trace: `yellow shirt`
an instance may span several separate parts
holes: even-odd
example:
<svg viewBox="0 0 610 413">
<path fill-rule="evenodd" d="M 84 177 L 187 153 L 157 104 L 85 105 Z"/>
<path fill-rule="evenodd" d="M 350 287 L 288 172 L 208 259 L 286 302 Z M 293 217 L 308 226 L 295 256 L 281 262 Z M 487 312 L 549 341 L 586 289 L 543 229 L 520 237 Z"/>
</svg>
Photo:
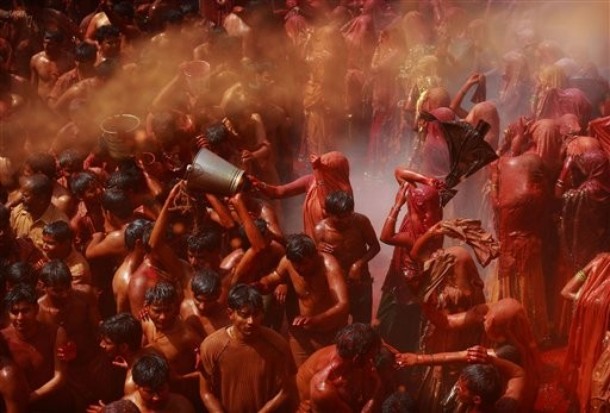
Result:
<svg viewBox="0 0 610 413">
<path fill-rule="evenodd" d="M 69 222 L 69 218 L 52 204 L 51 203 L 41 217 L 36 220 L 34 220 L 30 213 L 26 210 L 23 204 L 20 204 L 11 211 L 10 223 L 16 237 L 29 237 L 38 249 L 42 250 L 43 242 L 42 232 L 45 225 L 59 220 Z"/>
<path fill-rule="evenodd" d="M 90 267 L 87 261 L 81 253 L 80 253 L 73 248 L 71 252 L 64 260 L 65 264 L 69 267 L 72 277 L 72 286 L 78 285 L 85 284 L 91 285 L 92 280 L 91 277 Z"/>
</svg>

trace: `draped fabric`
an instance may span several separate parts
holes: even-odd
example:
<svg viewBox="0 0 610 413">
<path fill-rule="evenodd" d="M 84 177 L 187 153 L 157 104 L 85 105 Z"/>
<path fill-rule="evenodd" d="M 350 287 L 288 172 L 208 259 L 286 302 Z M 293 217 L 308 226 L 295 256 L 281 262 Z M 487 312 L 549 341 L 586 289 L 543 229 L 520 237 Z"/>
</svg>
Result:
<svg viewBox="0 0 610 413">
<path fill-rule="evenodd" d="M 427 123 L 425 140 L 424 140 L 421 154 L 423 158 L 422 173 L 426 175 L 441 179 L 445 178 L 449 172 L 451 167 L 451 159 L 447 142 L 444 136 L 444 132 L 441 121 L 449 122 L 455 119 L 455 114 L 450 108 L 442 107 L 433 110 L 430 114 L 434 116 L 437 120 L 433 120 Z"/>
<path fill-rule="evenodd" d="M 536 343 L 533 330 L 524 307 L 519 301 L 511 298 L 507 298 L 488 305 L 489 309 L 485 317 L 485 328 L 488 333 L 491 329 L 501 335 L 506 339 L 506 343 L 514 346 L 518 349 L 521 356 L 521 364 L 526 372 L 527 383 L 526 386 L 527 392 L 525 400 L 524 407 L 532 406 L 536 398 L 541 377 L 542 361 Z"/>
<path fill-rule="evenodd" d="M 516 120 L 521 116 L 529 115 L 530 111 L 530 104 L 529 100 L 533 92 L 532 85 L 530 79 L 530 73 L 526 56 L 516 51 L 511 51 L 503 56 L 504 71 L 503 75 L 504 83 L 499 96 L 498 106 L 499 110 L 502 114 L 503 119 L 510 123 Z"/>
<path fill-rule="evenodd" d="M 319 221 L 324 218 L 324 205 L 326 196 L 335 191 L 343 191 L 352 195 L 353 193 L 349 177 L 350 169 L 348 159 L 340 152 L 334 151 L 323 154 L 320 158 L 321 164 L 314 172 L 314 179 L 306 194 L 303 213 L 304 221 L 304 230 L 306 234 L 313 238 L 315 227 Z"/>
<path fill-rule="evenodd" d="M 610 261 L 610 253 L 600 253 L 582 270 L 587 278 L 581 289 L 577 300 L 573 319 L 570 330 L 567 352 L 562 374 L 567 389 L 573 393 L 578 399 L 581 412 L 589 411 L 589 400 L 592 384 L 592 375 L 594 367 L 602 352 L 602 343 L 610 321 Z"/>
<path fill-rule="evenodd" d="M 610 205 L 610 163 L 605 153 L 598 149 L 575 156 L 572 163 L 573 172 L 581 176 L 583 180 L 577 188 L 569 190 L 563 195 L 561 230 L 562 240 L 570 262 L 574 271 L 583 267 L 598 253 L 603 251 L 607 245 L 609 229 Z"/>
<path fill-rule="evenodd" d="M 562 164 L 562 156 L 563 142 L 558 123 L 552 119 L 542 119 L 537 121 L 531 126 L 529 130 L 534 147 L 531 151 L 537 154 L 542 160 L 551 180 L 553 182 L 561 170 Z"/>
<path fill-rule="evenodd" d="M 414 282 L 421 280 L 422 274 L 421 267 L 411 257 L 409 248 L 396 245 L 382 288 L 382 295 L 377 313 L 380 334 L 384 341 L 401 351 L 417 351 L 420 332 L 420 324 L 421 312 L 419 305 L 415 303 L 409 285 Z M 434 187 L 423 185 L 417 188 L 409 189 L 407 195 L 407 212 L 399 228 L 399 233 L 406 233 L 413 243 L 431 227 L 442 219 L 442 212 L 439 193 Z M 431 246 L 434 250 L 442 248 L 442 240 L 438 239 Z"/>
<path fill-rule="evenodd" d="M 483 291 L 483 283 L 479 276 L 475 263 L 467 250 L 460 246 L 439 250 L 431 259 L 426 272 L 431 279 L 442 279 L 435 289 L 432 300 L 436 302 L 439 310 L 449 314 L 460 313 L 485 302 Z M 439 413 L 443 412 L 442 403 L 457 380 L 463 365 L 456 364 L 443 366 L 431 366 L 427 368 L 418 393 L 418 407 L 421 412 Z M 435 328 L 433 324 L 428 322 L 423 329 L 421 348 L 426 353 L 431 353 L 459 351 L 480 343 L 483 328 L 478 324 L 457 330 L 439 329 Z"/>
<path fill-rule="evenodd" d="M 497 215 L 498 229 L 498 237 L 501 247 L 498 267 L 498 290 L 500 298 L 514 298 L 522 303 L 533 326 L 538 340 L 544 339 L 548 333 L 548 322 L 545 293 L 545 284 L 542 261 L 542 237 L 546 230 L 545 219 L 548 212 L 548 196 L 547 183 L 541 158 L 533 154 L 525 154 L 517 157 L 501 158 L 498 163 L 497 186 L 498 200 L 495 206 Z"/>
<path fill-rule="evenodd" d="M 563 89 L 555 88 L 551 88 L 544 93 L 539 104 L 539 108 L 535 114 L 537 119 L 556 119 L 567 113 L 571 113 L 575 115 L 579 118 L 579 123 L 582 129 L 585 129 L 591 118 L 591 114 L 592 108 L 584 93 L 580 89 L 574 88 Z"/>
<path fill-rule="evenodd" d="M 438 191 L 434 187 L 423 185 L 417 188 L 408 189 L 407 200 L 408 210 L 400 226 L 399 232 L 408 234 L 413 243 L 431 227 L 442 219 L 442 210 Z M 395 288 L 402 289 L 404 286 L 404 280 L 415 277 L 421 277 L 418 265 L 410 258 L 410 249 L 404 247 L 396 246 L 394 250 L 390 266 L 382 288 L 383 291 L 390 291 Z M 435 242 L 431 248 L 434 250 L 442 248 L 442 240 Z"/>
</svg>

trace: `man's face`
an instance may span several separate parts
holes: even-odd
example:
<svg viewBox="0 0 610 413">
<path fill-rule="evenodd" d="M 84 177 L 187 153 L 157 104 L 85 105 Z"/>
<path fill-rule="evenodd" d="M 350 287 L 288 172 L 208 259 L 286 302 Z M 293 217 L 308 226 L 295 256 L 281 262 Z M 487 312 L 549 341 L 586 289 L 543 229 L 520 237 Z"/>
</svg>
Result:
<svg viewBox="0 0 610 413">
<path fill-rule="evenodd" d="M 119 355 L 119 348 L 110 338 L 103 336 L 102 335 L 99 345 L 102 350 L 111 358 L 113 358 Z"/>
<path fill-rule="evenodd" d="M 468 387 L 467 381 L 460 376 L 456 384 L 457 396 L 460 402 L 467 406 L 472 406 L 474 403 L 474 396 Z"/>
<path fill-rule="evenodd" d="M 52 37 L 45 36 L 43 40 L 43 45 L 44 51 L 48 54 L 57 54 L 61 49 L 61 42 L 56 39 L 50 38 Z"/>
<path fill-rule="evenodd" d="M 89 203 L 99 203 L 101 199 L 102 193 L 103 191 L 100 185 L 96 183 L 91 183 L 87 188 L 82 195 L 82 201 Z"/>
<path fill-rule="evenodd" d="M 178 307 L 177 303 L 153 303 L 148 306 L 148 312 L 151 320 L 157 329 L 161 331 L 171 328 L 176 320 L 178 313 Z"/>
<path fill-rule="evenodd" d="M 70 240 L 64 242 L 60 242 L 54 239 L 52 236 L 43 234 L 43 251 L 48 259 L 65 259 L 70 253 L 72 249 L 72 245 Z"/>
<path fill-rule="evenodd" d="M 170 389 L 168 384 L 166 384 L 157 389 L 153 389 L 148 387 L 143 387 L 137 386 L 138 391 L 140 395 L 144 405 L 149 409 L 154 410 L 160 410 L 164 408 L 167 403 L 169 399 L 170 393 Z"/>
<path fill-rule="evenodd" d="M 11 307 L 9 314 L 11 323 L 17 332 L 26 335 L 31 331 L 36 324 L 36 319 L 38 311 L 38 305 L 25 302 L 18 302 Z"/>
<path fill-rule="evenodd" d="M 119 56 L 121 43 L 120 37 L 111 37 L 101 42 L 100 46 L 100 50 L 105 57 L 109 58 L 113 58 Z"/>
<path fill-rule="evenodd" d="M 263 312 L 247 306 L 237 310 L 230 309 L 229 312 L 230 319 L 234 328 L 240 333 L 242 337 L 247 338 L 255 336 L 259 332 L 263 319 Z"/>
<path fill-rule="evenodd" d="M 50 204 L 50 200 L 48 200 L 43 196 L 34 192 L 30 184 L 26 182 L 22 187 L 21 190 L 23 201 L 24 206 L 27 211 L 33 214 L 42 214 Z"/>
<path fill-rule="evenodd" d="M 218 300 L 220 295 L 220 293 L 216 294 L 206 295 L 200 294 L 202 295 L 194 295 L 194 302 L 197 309 L 201 314 L 208 314 L 218 308 L 219 304 Z"/>
</svg>

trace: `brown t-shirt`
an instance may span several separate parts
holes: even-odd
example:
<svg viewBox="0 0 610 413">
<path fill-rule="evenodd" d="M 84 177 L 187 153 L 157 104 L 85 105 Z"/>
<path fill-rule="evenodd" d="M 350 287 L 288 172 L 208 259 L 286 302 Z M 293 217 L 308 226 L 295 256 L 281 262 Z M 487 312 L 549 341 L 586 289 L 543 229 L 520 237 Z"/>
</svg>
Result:
<svg viewBox="0 0 610 413">
<path fill-rule="evenodd" d="M 202 373 L 210 384 L 213 392 L 222 405 L 225 411 L 245 413 L 256 412 L 260 409 L 281 390 L 285 381 L 295 375 L 296 368 L 290 352 L 288 344 L 284 338 L 274 331 L 265 327 L 260 327 L 259 334 L 246 342 L 231 338 L 225 327 L 208 336 L 202 343 L 201 350 Z"/>
</svg>

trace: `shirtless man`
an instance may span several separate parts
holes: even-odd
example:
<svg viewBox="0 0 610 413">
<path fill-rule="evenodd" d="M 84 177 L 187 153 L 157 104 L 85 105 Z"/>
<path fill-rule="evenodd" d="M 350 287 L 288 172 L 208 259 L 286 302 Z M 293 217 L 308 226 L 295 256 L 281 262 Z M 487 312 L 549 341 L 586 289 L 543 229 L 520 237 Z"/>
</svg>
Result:
<svg viewBox="0 0 610 413">
<path fill-rule="evenodd" d="M 146 252 L 142 241 L 145 233 L 149 234 L 152 229 L 152 222 L 144 219 L 137 219 L 128 224 L 124 232 L 125 241 L 125 245 L 128 251 L 127 255 L 113 276 L 112 287 L 118 313 L 130 311 L 128 295 L 128 291 L 130 280 L 132 275 L 142 263 Z"/>
<path fill-rule="evenodd" d="M 195 405 L 200 405 L 198 389 L 198 375 L 196 371 L 196 350 L 203 339 L 183 321 L 179 316 L 180 299 L 179 294 L 174 285 L 166 282 L 158 282 L 154 287 L 147 289 L 145 297 L 145 310 L 147 317 L 142 322 L 143 331 L 145 339 L 145 346 L 151 348 L 164 355 L 168 362 L 172 373 L 172 389 L 185 396 Z"/>
<path fill-rule="evenodd" d="M 240 283 L 231 289 L 228 298 L 229 314 L 232 325 L 220 329 L 206 338 L 200 346 L 201 368 L 200 394 L 208 411 L 212 413 L 225 412 L 252 412 L 293 411 L 296 392 L 294 380 L 295 369 L 286 340 L 273 330 L 262 326 L 263 312 L 262 298 L 256 289 Z"/>
<path fill-rule="evenodd" d="M 268 291 L 281 283 L 290 282 L 296 294 L 298 302 L 298 314 L 289 315 L 290 324 L 289 331 L 289 341 L 294 359 L 299 367 L 313 352 L 322 347 L 331 344 L 336 332 L 347 323 L 349 304 L 346 286 L 340 265 L 332 255 L 317 251 L 314 241 L 304 234 L 297 234 L 287 237 L 286 255 L 280 262 L 276 270 L 261 279 L 256 285 L 264 291 Z"/>
<path fill-rule="evenodd" d="M 96 335 L 100 318 L 96 303 L 91 296 L 78 290 L 72 289 L 72 278 L 69 268 L 64 262 L 57 260 L 51 260 L 43 266 L 40 272 L 40 277 L 45 293 L 38 301 L 40 309 L 38 319 L 43 323 L 53 328 L 64 327 L 75 351 L 69 365 L 70 374 L 74 373 L 78 368 L 85 365 L 95 357 L 98 349 Z"/>
<path fill-rule="evenodd" d="M 0 337 L 0 398 L 2 398 L 6 413 L 23 413 L 27 412 L 29 389 L 27 382 L 23 373 L 15 363 L 11 354 L 7 342 L 1 334 Z"/>
<path fill-rule="evenodd" d="M 347 277 L 346 281 L 348 289 L 350 308 L 350 313 L 353 322 L 370 323 L 372 314 L 372 278 L 368 268 L 368 262 L 380 252 L 380 245 L 370 220 L 365 215 L 354 212 L 354 201 L 352 195 L 341 190 L 328 195 L 325 201 L 325 210 L 327 217 L 318 223 L 315 228 L 315 239 L 319 249 L 334 256 L 340 264 L 343 271 Z"/>
<path fill-rule="evenodd" d="M 143 236 L 143 242 L 146 252 L 141 264 L 131 277 L 128 289 L 129 308 L 133 316 L 138 318 L 145 302 L 145 295 L 148 289 L 155 286 L 160 281 L 171 283 L 175 286 L 181 300 L 188 288 L 188 281 L 193 271 L 188 263 L 180 259 L 165 240 L 169 219 L 169 209 L 180 192 L 183 183 L 179 182 L 171 190 L 154 225 L 149 237 Z"/>
<path fill-rule="evenodd" d="M 63 35 L 59 32 L 45 32 L 43 43 L 44 50 L 34 55 L 30 60 L 31 80 L 32 88 L 36 90 L 39 97 L 45 102 L 59 77 L 64 73 L 70 70 L 74 67 L 74 57 L 62 49 Z"/>
<path fill-rule="evenodd" d="M 66 364 L 58 356 L 58 350 L 67 343 L 66 331 L 62 328 L 55 329 L 37 320 L 38 306 L 36 293 L 32 288 L 19 285 L 8 292 L 4 300 L 9 313 L 11 324 L 1 331 L 8 344 L 10 350 L 16 364 L 24 373 L 31 392 L 29 396 L 30 407 L 35 411 L 49 412 L 56 411 L 64 411 L 65 406 L 70 406 L 70 401 L 62 390 L 66 380 Z"/>
<path fill-rule="evenodd" d="M 135 390 L 131 374 L 131 368 L 141 349 L 143 333 L 140 321 L 127 313 L 119 313 L 103 321 L 99 328 L 99 346 L 103 351 L 99 358 L 92 366 L 90 370 L 90 375 L 96 381 L 96 386 L 92 386 L 93 395 L 87 413 L 100 412 L 105 404 L 130 394 Z"/>
<path fill-rule="evenodd" d="M 381 340 L 378 333 L 368 325 L 360 323 L 354 323 L 341 330 L 337 335 L 335 350 L 327 365 L 315 373 L 309 384 L 309 389 L 311 400 L 311 407 L 313 412 L 372 412 L 379 408 L 381 401 L 381 381 L 375 369 L 374 358 L 381 348 Z"/>
<path fill-rule="evenodd" d="M 170 367 L 168 362 L 161 356 L 154 354 L 146 354 L 139 358 L 132 367 L 132 376 L 137 390 L 124 398 L 134 403 L 139 409 L 140 413 L 195 413 L 195 410 L 190 402 L 184 396 L 170 392 Z"/>
<path fill-rule="evenodd" d="M 90 268 L 88 263 L 80 252 L 76 251 L 73 245 L 73 241 L 74 235 L 68 223 L 64 221 L 56 221 L 46 225 L 43 230 L 43 251 L 49 260 L 57 259 L 62 261 L 69 267 L 72 278 L 72 287 L 88 293 L 92 292 L 91 285 L 92 281 Z"/>
<path fill-rule="evenodd" d="M 276 240 L 267 223 L 263 218 L 252 219 L 246 203 L 247 199 L 243 194 L 239 193 L 229 200 L 237 213 L 243 229 L 246 235 L 249 245 L 242 247 L 246 251 L 233 268 L 230 285 L 235 285 L 239 283 L 250 283 L 258 281 L 264 276 L 275 269 L 285 253 L 284 247 Z M 281 283 L 276 289 L 275 294 L 268 294 L 264 296 L 265 316 L 264 325 L 279 331 L 283 322 L 286 291 L 286 285 Z"/>
<path fill-rule="evenodd" d="M 109 188 L 102 195 L 101 200 L 105 231 L 94 233 L 85 251 L 85 255 L 91 266 L 94 278 L 94 286 L 101 292 L 99 299 L 101 313 L 106 317 L 114 313 L 116 308 L 112 291 L 112 274 L 128 253 L 125 243 L 125 230 L 127 226 L 133 219 L 133 208 L 127 195 L 121 190 Z"/>
<path fill-rule="evenodd" d="M 94 233 L 88 246 L 85 253 L 87 259 L 111 259 L 115 261 L 122 260 L 127 253 L 124 234 L 126 226 L 133 220 L 133 208 L 127 195 L 123 191 L 113 188 L 104 191 L 102 198 L 102 210 L 105 221 L 105 232 Z"/>
<path fill-rule="evenodd" d="M 180 315 L 183 320 L 203 337 L 207 336 L 230 323 L 226 306 L 226 296 L 223 291 L 220 275 L 212 270 L 204 269 L 196 272 L 191 281 L 192 298 L 187 298 L 183 300 L 180 308 Z"/>
</svg>

